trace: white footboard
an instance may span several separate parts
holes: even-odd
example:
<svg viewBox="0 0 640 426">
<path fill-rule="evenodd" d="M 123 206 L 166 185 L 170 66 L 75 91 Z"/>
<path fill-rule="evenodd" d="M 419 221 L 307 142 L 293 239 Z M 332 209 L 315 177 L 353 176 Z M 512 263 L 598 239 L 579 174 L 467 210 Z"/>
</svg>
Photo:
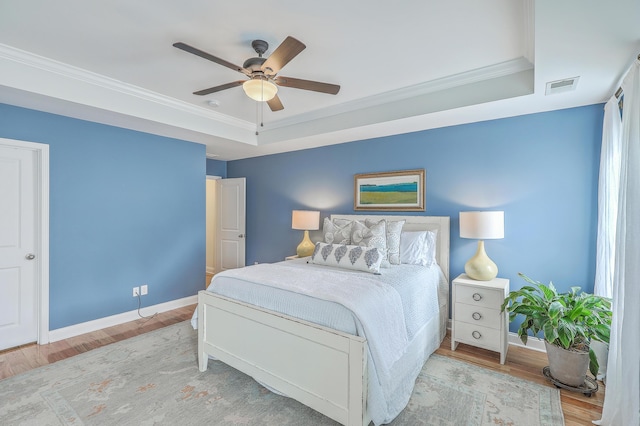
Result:
<svg viewBox="0 0 640 426">
<path fill-rule="evenodd" d="M 200 372 L 207 370 L 208 354 L 247 374 L 284 394 L 345 425 L 368 425 L 369 419 L 366 413 L 367 389 L 367 347 L 365 339 L 220 296 L 201 290 L 198 296 L 198 355 Z"/>
</svg>

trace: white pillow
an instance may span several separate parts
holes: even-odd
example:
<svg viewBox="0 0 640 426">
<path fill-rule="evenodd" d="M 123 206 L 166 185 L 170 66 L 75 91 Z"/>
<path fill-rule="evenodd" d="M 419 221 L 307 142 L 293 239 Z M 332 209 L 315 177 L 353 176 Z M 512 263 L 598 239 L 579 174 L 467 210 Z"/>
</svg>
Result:
<svg viewBox="0 0 640 426">
<path fill-rule="evenodd" d="M 323 236 L 324 242 L 331 244 L 351 244 L 352 221 L 343 219 L 334 219 L 333 222 L 330 218 L 326 217 L 323 223 Z"/>
<path fill-rule="evenodd" d="M 373 247 L 370 248 L 352 245 L 326 244 L 328 243 L 317 242 L 313 253 L 310 260 L 311 263 L 316 264 L 375 273 L 379 273 L 380 264 L 383 258 L 377 248 Z"/>
<path fill-rule="evenodd" d="M 376 247 L 383 257 L 381 265 L 383 267 L 390 267 L 387 257 L 386 232 L 386 220 L 382 219 L 377 223 L 368 226 L 363 223 L 356 220 L 353 223 L 351 238 L 351 244 L 366 247 Z"/>
<path fill-rule="evenodd" d="M 408 231 L 401 233 L 400 244 L 400 259 L 401 263 L 406 264 L 429 266 L 436 263 L 435 255 L 436 253 L 436 241 L 437 231 Z"/>
</svg>

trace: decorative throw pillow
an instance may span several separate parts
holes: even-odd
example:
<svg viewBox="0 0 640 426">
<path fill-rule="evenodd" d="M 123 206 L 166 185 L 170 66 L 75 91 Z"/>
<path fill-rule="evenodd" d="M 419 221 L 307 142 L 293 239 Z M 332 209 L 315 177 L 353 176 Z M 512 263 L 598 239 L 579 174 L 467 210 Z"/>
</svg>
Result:
<svg viewBox="0 0 640 426">
<path fill-rule="evenodd" d="M 430 266 L 436 263 L 436 241 L 437 231 L 418 231 L 402 232 L 400 242 L 400 257 L 401 263 L 426 266 Z"/>
<path fill-rule="evenodd" d="M 333 221 L 329 218 L 325 218 L 323 224 L 323 234 L 324 242 L 331 244 L 351 244 L 352 221 L 343 219 L 334 219 Z"/>
<path fill-rule="evenodd" d="M 383 258 L 376 247 L 370 248 L 352 245 L 326 244 L 328 243 L 317 242 L 310 261 L 315 264 L 330 266 L 375 273 L 379 273 L 380 264 Z"/>
<path fill-rule="evenodd" d="M 354 221 L 351 236 L 351 244 L 366 247 L 373 247 L 377 248 L 383 258 L 381 264 L 382 267 L 390 267 L 387 257 L 386 232 L 386 220 L 382 220 L 377 223 L 371 225 L 370 227 L 359 221 Z"/>
<path fill-rule="evenodd" d="M 403 227 L 406 221 L 405 220 L 393 221 L 386 220 L 386 235 L 387 255 L 387 259 L 391 265 L 396 265 L 400 264 L 400 238 Z M 374 224 L 379 223 L 378 221 L 374 221 L 370 219 L 365 219 L 365 226 L 370 227 Z"/>
</svg>

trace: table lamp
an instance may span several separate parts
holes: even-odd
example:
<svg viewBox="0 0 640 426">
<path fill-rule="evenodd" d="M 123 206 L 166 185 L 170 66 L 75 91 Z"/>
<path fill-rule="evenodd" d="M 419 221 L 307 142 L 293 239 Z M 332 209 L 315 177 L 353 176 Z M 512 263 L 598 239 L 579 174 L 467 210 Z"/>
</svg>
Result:
<svg viewBox="0 0 640 426">
<path fill-rule="evenodd" d="M 309 237 L 309 230 L 319 230 L 319 221 L 320 211 L 292 210 L 292 229 L 299 230 L 304 230 L 304 235 L 303 239 L 297 248 L 297 253 L 298 257 L 303 257 L 312 256 L 315 246 Z"/>
<path fill-rule="evenodd" d="M 460 232 L 460 238 L 479 239 L 477 251 L 474 256 L 465 263 L 465 272 L 468 277 L 475 280 L 484 281 L 488 281 L 493 279 L 497 276 L 498 270 L 497 266 L 487 255 L 484 248 L 484 239 L 500 239 L 504 238 L 504 211 L 472 211 L 472 212 L 459 212 Z"/>
</svg>

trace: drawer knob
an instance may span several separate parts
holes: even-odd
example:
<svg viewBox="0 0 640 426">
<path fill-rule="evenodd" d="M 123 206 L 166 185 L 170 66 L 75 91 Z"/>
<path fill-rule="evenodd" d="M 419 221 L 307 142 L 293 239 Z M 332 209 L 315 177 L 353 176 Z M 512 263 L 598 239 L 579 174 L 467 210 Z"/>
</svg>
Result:
<svg viewBox="0 0 640 426">
<path fill-rule="evenodd" d="M 481 337 L 481 333 L 477 331 L 473 331 L 472 336 L 476 339 L 480 339 Z"/>
<path fill-rule="evenodd" d="M 472 296 L 473 300 L 475 301 L 479 301 L 483 298 L 482 297 L 479 293 L 474 293 Z"/>
<path fill-rule="evenodd" d="M 483 317 L 482 316 L 479 312 L 475 312 L 472 314 L 472 318 L 475 320 L 479 320 Z"/>
</svg>

